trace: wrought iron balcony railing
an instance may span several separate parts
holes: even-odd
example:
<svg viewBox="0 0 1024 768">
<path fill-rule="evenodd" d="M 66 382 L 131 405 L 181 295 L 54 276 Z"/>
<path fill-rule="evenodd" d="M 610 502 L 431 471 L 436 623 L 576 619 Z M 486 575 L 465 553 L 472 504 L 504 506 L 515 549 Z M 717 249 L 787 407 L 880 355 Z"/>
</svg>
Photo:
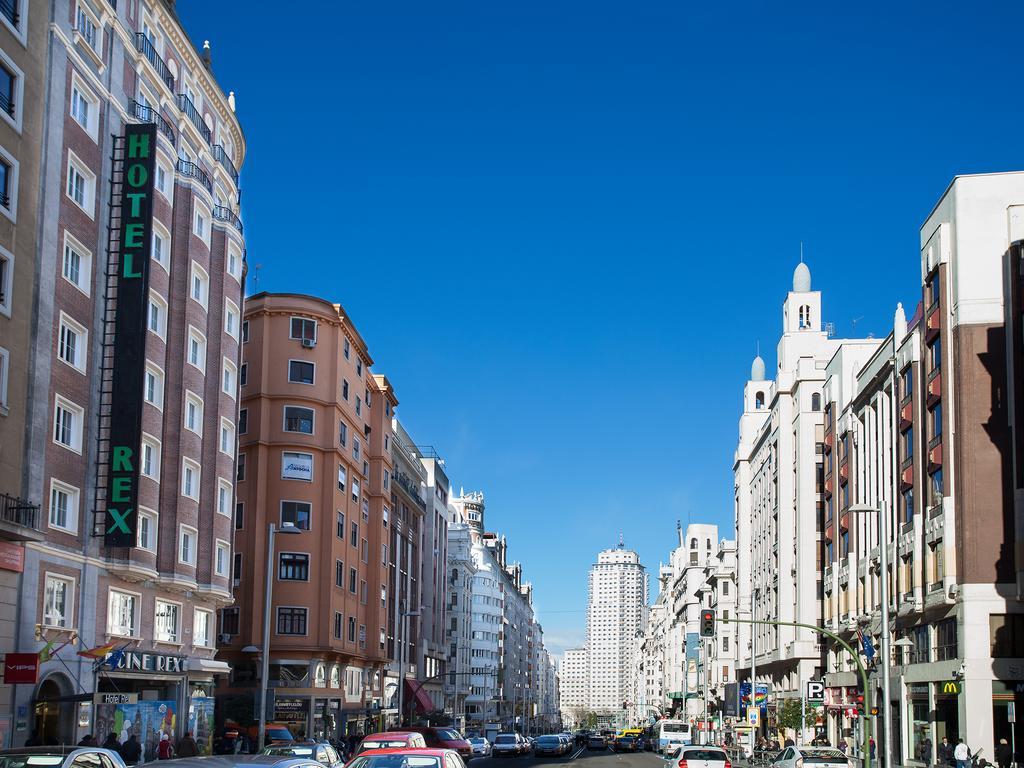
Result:
<svg viewBox="0 0 1024 768">
<path fill-rule="evenodd" d="M 173 91 L 175 78 L 163 60 L 157 52 L 151 40 L 144 33 L 136 33 L 136 48 L 153 66 L 162 80 L 164 81 L 168 88 Z"/>
<path fill-rule="evenodd" d="M 221 164 L 233 179 L 236 187 L 239 185 L 239 173 L 224 147 L 219 144 L 213 145 L 213 152 L 215 160 Z"/>
<path fill-rule="evenodd" d="M 183 159 L 178 159 L 176 167 L 178 172 L 183 176 L 197 180 L 204 185 L 212 195 L 212 183 L 208 175 L 201 167 L 194 163 Z"/>
<path fill-rule="evenodd" d="M 31 503 L 24 499 L 6 494 L 0 494 L 0 522 L 8 523 L 39 531 L 39 505 Z"/>
<path fill-rule="evenodd" d="M 137 101 L 133 100 L 134 117 L 143 122 L 156 124 L 159 131 L 165 135 L 170 140 L 172 144 L 176 144 L 176 135 L 172 126 L 162 115 L 158 110 L 150 106 L 144 105 Z"/>
<path fill-rule="evenodd" d="M 213 217 L 218 220 L 228 222 L 234 225 L 237 230 L 241 233 L 243 232 L 243 226 L 239 218 L 231 209 L 224 206 L 215 206 L 213 210 Z"/>
<path fill-rule="evenodd" d="M 189 119 L 197 129 L 206 142 L 210 144 L 212 135 L 210 129 L 203 119 L 201 115 L 187 94 L 178 94 L 177 101 L 179 108 Z"/>
</svg>

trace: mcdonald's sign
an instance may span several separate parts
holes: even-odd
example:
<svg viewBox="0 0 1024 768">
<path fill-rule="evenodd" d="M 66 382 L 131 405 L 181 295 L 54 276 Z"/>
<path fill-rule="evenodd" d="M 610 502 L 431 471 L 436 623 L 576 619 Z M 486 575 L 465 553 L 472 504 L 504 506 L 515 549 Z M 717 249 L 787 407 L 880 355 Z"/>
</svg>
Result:
<svg viewBox="0 0 1024 768">
<path fill-rule="evenodd" d="M 957 695 L 961 693 L 961 684 L 956 681 L 945 681 L 941 683 L 941 693 L 949 695 Z"/>
</svg>

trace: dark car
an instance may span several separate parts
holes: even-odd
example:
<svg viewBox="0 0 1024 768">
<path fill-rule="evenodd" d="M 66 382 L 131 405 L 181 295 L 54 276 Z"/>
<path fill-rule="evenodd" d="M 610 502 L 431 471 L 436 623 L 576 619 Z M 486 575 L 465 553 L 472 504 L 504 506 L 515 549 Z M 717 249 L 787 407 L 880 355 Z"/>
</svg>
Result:
<svg viewBox="0 0 1024 768">
<path fill-rule="evenodd" d="M 614 752 L 638 752 L 637 740 L 631 736 L 623 736 L 615 739 L 612 746 Z"/>
<path fill-rule="evenodd" d="M 593 734 L 588 737 L 587 746 L 587 750 L 607 750 L 608 746 L 607 740 L 605 736 L 598 734 Z"/>
<path fill-rule="evenodd" d="M 557 735 L 544 735 L 537 738 L 533 745 L 533 752 L 535 756 L 549 755 L 560 756 L 566 752 L 566 745 L 564 739 Z"/>
<path fill-rule="evenodd" d="M 469 761 L 472 757 L 472 746 L 457 729 L 447 727 L 413 727 L 401 729 L 405 731 L 417 732 L 423 735 L 428 748 L 435 749 L 448 749 L 456 751 L 464 761 Z"/>
</svg>

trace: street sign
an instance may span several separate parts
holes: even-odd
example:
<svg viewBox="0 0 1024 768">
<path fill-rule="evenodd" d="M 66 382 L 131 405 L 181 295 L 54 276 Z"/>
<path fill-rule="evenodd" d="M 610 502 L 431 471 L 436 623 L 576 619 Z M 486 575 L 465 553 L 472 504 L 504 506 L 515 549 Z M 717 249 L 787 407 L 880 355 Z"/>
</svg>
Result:
<svg viewBox="0 0 1024 768">
<path fill-rule="evenodd" d="M 749 707 L 747 710 L 747 721 L 749 725 L 756 727 L 759 723 L 759 709 L 755 707 Z"/>
<path fill-rule="evenodd" d="M 98 693 L 94 695 L 94 702 L 98 705 L 124 705 L 137 704 L 138 700 L 138 693 Z"/>
<path fill-rule="evenodd" d="M 825 689 L 824 682 L 819 680 L 808 680 L 805 687 L 807 701 L 821 703 L 824 699 Z"/>
</svg>

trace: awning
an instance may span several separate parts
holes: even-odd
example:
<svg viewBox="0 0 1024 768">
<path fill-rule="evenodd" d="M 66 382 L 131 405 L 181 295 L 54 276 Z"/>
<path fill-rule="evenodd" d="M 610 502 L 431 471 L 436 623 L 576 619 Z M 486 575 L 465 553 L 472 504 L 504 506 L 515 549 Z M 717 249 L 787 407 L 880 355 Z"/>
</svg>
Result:
<svg viewBox="0 0 1024 768">
<path fill-rule="evenodd" d="M 223 661 L 205 658 L 193 658 L 188 660 L 188 672 L 196 673 L 229 674 L 231 670 L 230 666 L 227 662 Z"/>
<path fill-rule="evenodd" d="M 424 714 L 431 712 L 435 709 L 434 703 L 418 681 L 413 685 L 411 681 L 406 678 L 405 683 L 406 694 L 414 702 L 417 708 Z"/>
</svg>

